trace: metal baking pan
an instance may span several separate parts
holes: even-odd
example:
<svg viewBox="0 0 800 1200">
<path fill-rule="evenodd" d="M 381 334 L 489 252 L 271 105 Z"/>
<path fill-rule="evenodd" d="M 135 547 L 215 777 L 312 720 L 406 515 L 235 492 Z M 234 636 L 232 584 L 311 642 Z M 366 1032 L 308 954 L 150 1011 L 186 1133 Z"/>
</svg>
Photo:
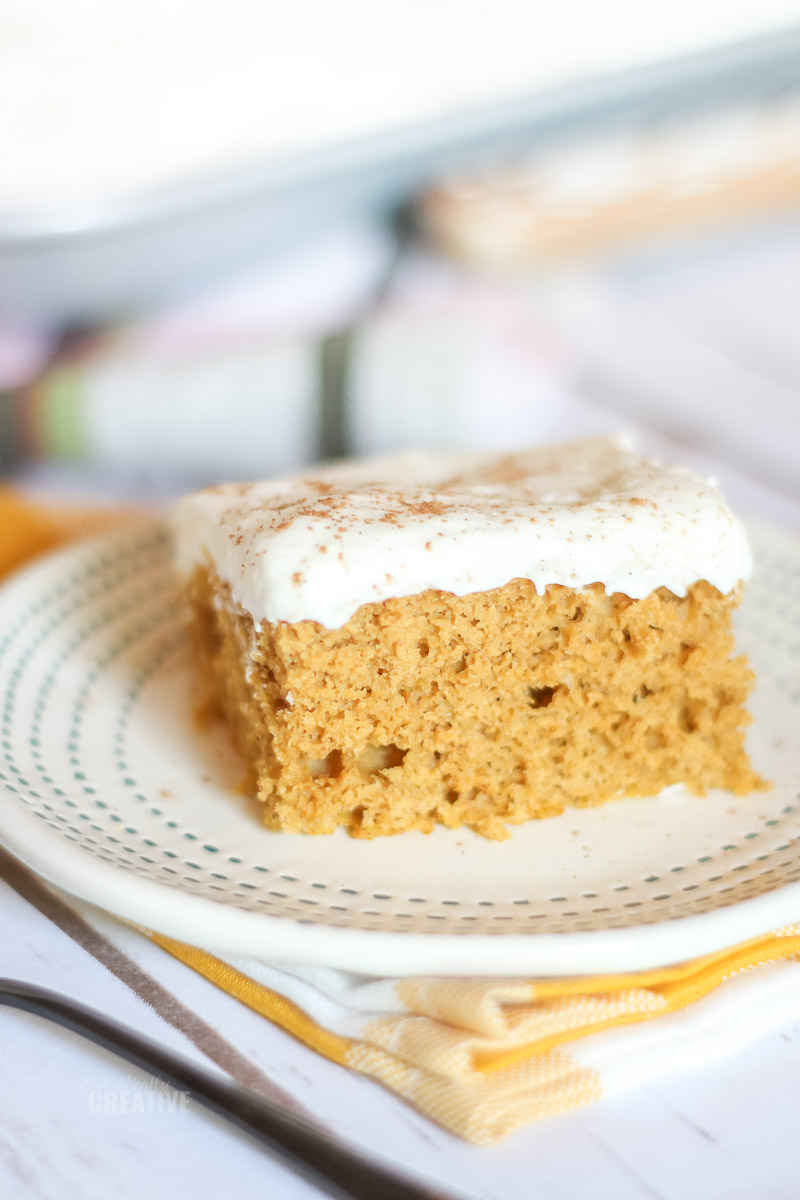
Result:
<svg viewBox="0 0 800 1200">
<path fill-rule="evenodd" d="M 615 75 L 588 79 L 577 85 L 540 93 L 381 136 L 335 146 L 293 158 L 256 163 L 246 169 L 183 186 L 131 197 L 126 202 L 62 216 L 57 213 L 0 223 L 0 317 L 76 323 L 129 315 L 158 299 L 226 271 L 280 253 L 302 238 L 346 218 L 389 210 L 404 201 L 429 180 L 480 159 L 630 120 L 681 114 L 713 105 L 771 96 L 800 85 L 800 23 L 775 34 Z"/>
</svg>

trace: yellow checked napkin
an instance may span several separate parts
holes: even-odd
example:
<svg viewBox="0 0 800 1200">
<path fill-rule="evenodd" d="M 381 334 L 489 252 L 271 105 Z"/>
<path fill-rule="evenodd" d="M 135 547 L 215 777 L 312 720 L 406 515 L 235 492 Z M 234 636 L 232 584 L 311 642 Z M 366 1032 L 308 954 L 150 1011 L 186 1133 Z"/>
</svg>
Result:
<svg viewBox="0 0 800 1200">
<path fill-rule="evenodd" d="M 690 962 L 647 972 L 572 979 L 373 979 L 325 968 L 263 963 L 253 959 L 217 956 L 145 930 L 156 944 L 242 1003 L 329 1059 L 379 1081 L 451 1131 L 480 1145 L 495 1142 L 529 1122 L 573 1109 L 675 1069 L 699 1066 L 735 1050 L 800 1014 L 800 925 L 794 925 Z M 0 491 L 0 573 L 68 538 L 98 531 L 121 519 L 111 514 L 38 509 L 21 502 L 13 493 Z"/>
</svg>

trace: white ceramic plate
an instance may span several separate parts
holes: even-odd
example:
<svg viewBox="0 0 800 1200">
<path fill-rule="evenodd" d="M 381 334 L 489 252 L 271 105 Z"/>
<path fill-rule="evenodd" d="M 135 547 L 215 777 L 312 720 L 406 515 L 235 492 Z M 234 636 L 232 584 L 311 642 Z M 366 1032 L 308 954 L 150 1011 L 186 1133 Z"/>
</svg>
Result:
<svg viewBox="0 0 800 1200">
<path fill-rule="evenodd" d="M 699 800 L 674 787 L 656 798 L 622 801 L 518 827 L 507 842 L 491 843 L 463 830 L 358 842 L 343 833 L 318 838 L 269 832 L 261 827 L 251 802 L 235 790 L 242 773 L 221 730 L 199 730 L 192 717 L 192 681 L 179 604 L 172 587 L 169 543 L 161 526 L 61 551 L 16 577 L 0 594 L 0 790 L 0 836 L 10 849 L 49 880 L 128 919 L 209 949 L 320 963 L 375 974 L 566 974 L 644 968 L 713 950 L 800 917 L 800 543 L 774 531 L 756 531 L 757 569 L 740 614 L 739 637 L 758 674 L 749 744 L 758 769 L 775 782 L 772 790 L 739 798 L 719 791 Z"/>
</svg>

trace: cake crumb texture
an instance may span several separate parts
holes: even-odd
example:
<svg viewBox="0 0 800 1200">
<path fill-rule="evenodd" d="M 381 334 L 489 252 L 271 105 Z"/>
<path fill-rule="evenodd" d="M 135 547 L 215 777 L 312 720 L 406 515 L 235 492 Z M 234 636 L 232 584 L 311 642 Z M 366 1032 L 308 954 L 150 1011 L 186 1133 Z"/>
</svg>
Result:
<svg viewBox="0 0 800 1200">
<path fill-rule="evenodd" d="M 344 825 L 357 838 L 464 825 L 491 839 L 507 836 L 507 825 L 558 814 L 567 806 L 594 806 L 619 796 L 647 796 L 680 782 L 699 795 L 712 786 L 743 794 L 763 785 L 745 755 L 743 729 L 750 719 L 743 705 L 754 678 L 743 657 L 733 657 L 731 614 L 740 598 L 740 587 L 725 594 L 701 579 L 681 598 L 663 587 L 638 600 L 595 584 L 581 590 L 551 584 L 540 595 L 531 581 L 519 578 L 492 590 L 459 596 L 435 589 L 360 607 L 341 628 L 329 629 L 312 620 L 260 622 L 233 601 L 230 588 L 209 564 L 197 566 L 189 580 L 194 650 L 206 702 L 224 719 L 245 761 L 268 828 L 322 835 Z"/>
</svg>

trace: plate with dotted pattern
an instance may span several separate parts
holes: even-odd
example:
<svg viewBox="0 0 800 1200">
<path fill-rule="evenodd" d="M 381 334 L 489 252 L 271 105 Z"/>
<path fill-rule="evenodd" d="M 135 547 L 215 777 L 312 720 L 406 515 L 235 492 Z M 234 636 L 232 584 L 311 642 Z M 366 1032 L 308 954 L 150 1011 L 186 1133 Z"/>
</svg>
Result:
<svg viewBox="0 0 800 1200">
<path fill-rule="evenodd" d="M 718 790 L 698 799 L 676 786 L 653 798 L 621 800 L 513 828 L 507 841 L 491 843 L 466 830 L 411 833 L 370 841 L 352 839 L 342 830 L 323 838 L 272 832 L 262 827 L 254 804 L 239 787 L 244 772 L 221 729 L 200 727 L 194 718 L 192 676 L 183 609 L 172 576 L 168 533 L 156 523 L 60 551 L 16 576 L 0 591 L 0 839 L 35 870 L 63 888 L 138 924 L 214 951 L 323 964 L 370 974 L 471 974 L 548 975 L 643 969 L 718 949 L 800 917 L 800 542 L 767 527 L 752 531 L 757 566 L 737 618 L 737 639 L 757 673 L 748 738 L 755 768 L 772 781 L 771 789 L 740 798 Z"/>
</svg>

